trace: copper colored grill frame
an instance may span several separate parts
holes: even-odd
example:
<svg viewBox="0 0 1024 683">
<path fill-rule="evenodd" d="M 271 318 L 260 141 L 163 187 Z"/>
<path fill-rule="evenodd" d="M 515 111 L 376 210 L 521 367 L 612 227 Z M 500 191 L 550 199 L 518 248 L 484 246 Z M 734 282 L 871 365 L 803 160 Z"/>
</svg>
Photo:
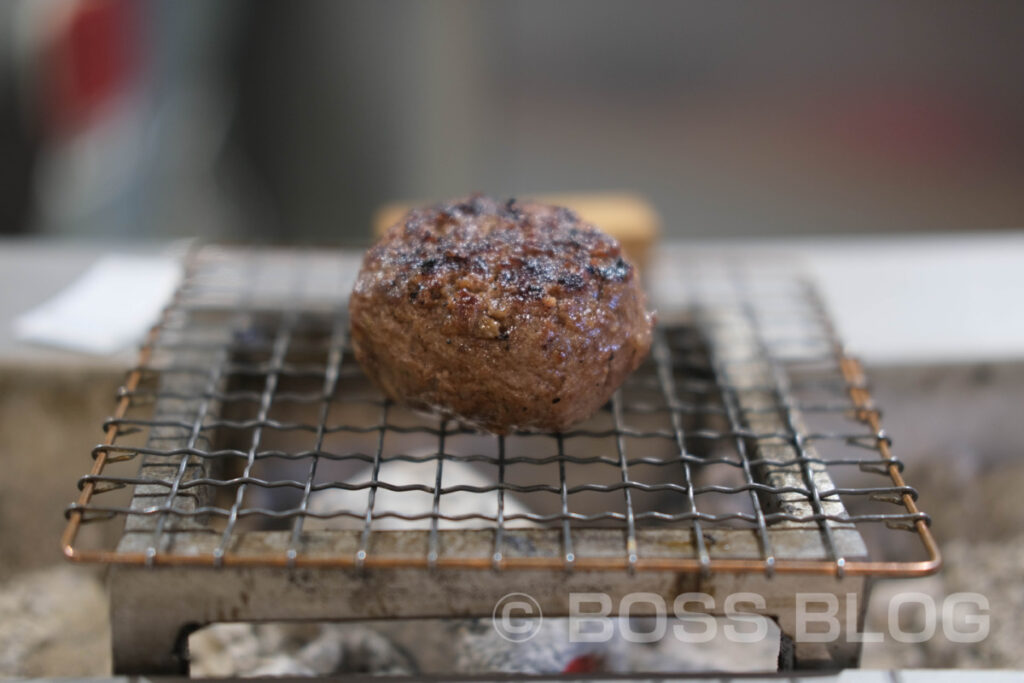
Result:
<svg viewBox="0 0 1024 683">
<path fill-rule="evenodd" d="M 819 471 L 808 465 L 816 460 L 804 451 L 809 434 L 800 429 L 800 416 L 791 406 L 785 383 L 786 363 L 767 353 L 768 344 L 756 328 L 748 341 L 767 354 L 759 359 L 777 380 L 771 387 L 777 393 L 773 411 L 789 420 L 790 431 L 783 436 L 786 447 L 794 446 L 802 469 L 798 477 L 808 490 L 802 503 L 813 508 L 813 513 L 792 522 L 810 524 L 809 533 L 822 534 L 829 556 L 822 559 L 794 559 L 776 556 L 762 545 L 759 557 L 714 557 L 704 547 L 700 525 L 704 521 L 693 504 L 693 517 L 679 517 L 682 524 L 675 527 L 696 538 L 696 556 L 647 556 L 637 550 L 637 521 L 628 498 L 630 491 L 644 490 L 628 479 L 623 463 L 623 485 L 599 489 L 627 493 L 627 509 L 623 519 L 609 519 L 623 533 L 623 553 L 597 557 L 572 552 L 574 534 L 586 532 L 571 527 L 575 517 L 551 518 L 562 526 L 548 529 L 552 533 L 562 533 L 563 553 L 556 556 L 515 556 L 501 552 L 500 539 L 493 553 L 471 557 L 452 556 L 437 552 L 439 537 L 459 531 L 438 531 L 437 519 L 444 519 L 435 506 L 427 536 L 429 552 L 412 554 L 377 555 L 366 551 L 366 537 L 356 554 L 304 554 L 294 542 L 274 552 L 233 552 L 226 542 L 210 552 L 163 552 L 158 550 L 161 525 L 156 534 L 157 540 L 147 550 L 84 548 L 76 545 L 83 524 L 113 517 L 125 520 L 133 515 L 166 519 L 174 516 L 181 475 L 175 481 L 110 476 L 107 473 L 112 464 L 139 459 L 144 450 L 118 444 L 145 378 L 152 376 L 151 362 L 158 351 L 167 353 L 160 340 L 172 317 L 190 314 L 196 297 L 207 293 L 199 281 L 210 274 L 205 271 L 224 262 L 253 262 L 248 265 L 259 274 L 258 258 L 272 258 L 266 254 L 205 249 L 189 258 L 185 281 L 163 318 L 152 330 L 140 354 L 137 366 L 130 371 L 119 395 L 115 413 L 106 423 L 104 442 L 92 450 L 95 459 L 89 474 L 80 480 L 81 494 L 68 510 L 68 524 L 61 540 L 65 557 L 74 561 L 139 566 L 290 567 L 290 568 L 450 568 L 450 569 L 487 570 L 669 571 L 704 575 L 723 573 L 759 573 L 770 577 L 773 573 L 847 576 L 912 577 L 936 572 L 942 562 L 926 517 L 915 504 L 916 494 L 902 477 L 902 464 L 893 456 L 889 440 L 881 428 L 878 408 L 874 407 L 860 363 L 844 353 L 812 288 L 804 283 L 797 283 L 807 302 L 820 316 L 820 330 L 827 336 L 836 375 L 844 385 L 849 400 L 848 416 L 869 430 L 858 436 L 863 447 L 864 436 L 873 441 L 870 448 L 877 453 L 877 468 L 889 478 L 891 485 L 849 492 L 855 495 L 888 496 L 901 511 L 859 517 L 851 514 L 840 520 L 830 519 L 822 506 L 844 496 L 816 488 Z M 838 552 L 831 538 L 836 522 L 852 526 L 868 522 L 908 527 L 918 537 L 925 558 L 911 562 L 849 558 Z M 121 508 L 100 505 L 97 501 L 105 492 L 135 485 L 171 485 L 165 506 L 139 512 L 128 507 Z M 750 281 L 757 284 L 757 278 L 734 264 L 723 268 L 734 285 L 738 319 L 743 318 L 757 328 L 757 313 L 743 296 Z M 754 479 L 745 464 L 746 484 L 729 491 L 732 495 L 751 495 L 757 501 L 759 492 L 770 495 L 774 487 Z M 761 437 L 747 426 L 735 427 L 718 436 L 756 445 Z M 761 541 L 767 538 L 774 525 L 766 524 L 764 510 L 756 510 L 750 527 Z M 252 299 L 234 310 L 274 312 L 275 304 L 259 301 L 251 292 L 242 293 Z M 624 461 L 622 439 L 635 434 L 617 425 L 608 440 L 617 441 L 620 458 Z M 171 457 L 166 462 L 184 473 L 191 465 L 191 455 Z M 714 309 L 714 302 L 691 298 L 686 306 L 704 311 Z M 297 253 L 289 256 L 293 271 L 302 268 L 302 259 L 308 257 Z M 666 342 L 655 350 L 656 364 L 672 360 L 657 357 L 670 352 Z M 308 481 L 301 511 L 288 519 L 304 516 L 310 489 Z M 489 530 L 501 535 L 514 533 L 503 529 L 499 512 L 496 527 Z M 238 519 L 239 504 L 231 508 L 229 521 Z M 355 261 L 345 259 L 341 271 L 351 271 Z M 132 422 L 133 427 L 151 428 L 151 421 Z M 327 303 L 331 311 L 343 311 L 336 301 Z M 686 486 L 693 501 L 693 485 L 687 474 Z M 498 484 L 488 491 L 515 490 Z M 283 306 L 276 306 L 277 321 L 280 322 Z M 387 423 L 379 429 L 382 443 Z M 245 479 L 240 486 L 259 485 Z M 716 340 L 708 341 L 713 355 Z M 819 468 L 827 476 L 827 462 Z M 725 384 L 719 372 L 715 382 Z M 622 411 L 616 402 L 610 410 Z M 563 502 L 567 496 L 562 478 Z M 387 531 L 372 531 L 374 535 L 391 533 Z M 321 254 L 316 258 L 329 259 L 331 256 Z"/>
</svg>

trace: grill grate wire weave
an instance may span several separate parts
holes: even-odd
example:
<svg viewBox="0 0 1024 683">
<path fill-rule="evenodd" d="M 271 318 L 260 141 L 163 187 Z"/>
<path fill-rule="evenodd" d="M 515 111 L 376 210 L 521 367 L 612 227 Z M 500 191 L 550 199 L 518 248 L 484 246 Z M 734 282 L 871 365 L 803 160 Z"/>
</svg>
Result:
<svg viewBox="0 0 1024 683">
<path fill-rule="evenodd" d="M 347 253 L 204 247 L 190 257 L 184 282 L 149 338 L 118 397 L 117 412 L 103 424 L 107 440 L 93 450 L 94 466 L 79 482 L 81 496 L 69 509 L 64 553 L 74 560 L 153 564 L 477 567 L 498 569 L 537 567 L 816 572 L 909 575 L 933 572 L 941 561 L 913 489 L 906 485 L 858 363 L 845 354 L 815 289 L 788 269 L 764 269 L 743 263 L 693 264 L 660 273 L 653 294 L 661 315 L 650 357 L 598 414 L 563 434 L 482 435 L 450 419 L 421 415 L 385 400 L 362 375 L 347 340 L 346 297 L 359 262 Z M 860 542 L 860 531 L 872 527 L 919 535 L 925 559 L 900 562 L 872 559 Z M 124 524 L 117 547 L 86 548 L 77 542 L 83 525 Z M 529 547 L 534 533 L 557 537 L 557 554 Z M 489 541 L 459 552 L 456 534 L 487 535 Z M 379 542 L 394 532 L 406 532 L 394 545 Z"/>
</svg>

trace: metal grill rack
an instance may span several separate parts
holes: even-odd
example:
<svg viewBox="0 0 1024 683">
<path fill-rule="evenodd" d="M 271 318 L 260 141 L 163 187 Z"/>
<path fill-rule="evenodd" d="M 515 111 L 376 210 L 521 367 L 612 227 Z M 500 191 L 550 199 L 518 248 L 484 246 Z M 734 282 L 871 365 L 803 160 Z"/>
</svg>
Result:
<svg viewBox="0 0 1024 683">
<path fill-rule="evenodd" d="M 349 253 L 205 247 L 191 257 L 184 282 L 129 373 L 77 502 L 70 506 L 63 550 L 70 559 L 113 564 L 115 664 L 120 671 L 179 668 L 168 641 L 178 642 L 182 624 L 237 619 L 481 615 L 519 581 L 542 587 L 555 614 L 565 610 L 566 580 L 614 594 L 648 584 L 666 595 L 685 585 L 708 587 L 730 575 L 732 584 L 788 595 L 813 575 L 830 591 L 863 591 L 863 576 L 913 576 L 937 570 L 939 553 L 882 428 L 859 364 L 845 353 L 813 288 L 788 266 L 748 260 L 681 260 L 668 250 L 647 277 L 660 317 L 651 356 L 598 414 L 563 434 L 485 435 L 451 421 L 415 413 L 384 400 L 362 374 L 347 345 L 346 297 L 359 262 Z M 366 590 L 375 579 L 388 576 L 417 591 L 412 604 L 379 598 L 374 609 L 356 603 L 324 608 L 324 596 Z M 920 560 L 898 562 L 870 556 L 860 531 L 870 528 L 921 546 Z M 117 546 L 87 546 L 84 528 L 123 523 Z M 849 658 L 856 645 L 797 648 L 800 660 Z M 272 609 L 238 593 L 237 582 L 287 598 Z M 195 571 L 202 571 L 206 597 L 184 605 L 174 582 L 195 586 Z M 163 627 L 144 622 L 145 604 L 174 614 Z M 787 607 L 781 603 L 770 613 L 785 624 Z M 295 587 L 300 569 L 310 584 Z"/>
</svg>

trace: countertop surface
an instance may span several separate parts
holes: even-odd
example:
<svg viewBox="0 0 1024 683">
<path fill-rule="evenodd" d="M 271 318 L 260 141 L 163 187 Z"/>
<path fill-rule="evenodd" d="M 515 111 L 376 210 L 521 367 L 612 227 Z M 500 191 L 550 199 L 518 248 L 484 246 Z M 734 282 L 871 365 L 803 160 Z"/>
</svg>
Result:
<svg viewBox="0 0 1024 683">
<path fill-rule="evenodd" d="M 816 280 L 848 349 L 871 365 L 992 362 L 1024 360 L 1024 230 L 1011 232 L 877 237 L 669 242 L 656 251 L 660 266 L 669 266 L 683 255 L 793 259 Z M 0 363 L 13 363 L 122 368 L 131 363 L 135 350 L 129 349 L 110 355 L 100 356 L 57 350 L 26 343 L 15 338 L 11 321 L 64 289 L 101 257 L 112 254 L 182 253 L 182 243 L 112 244 L 5 238 L 0 243 Z"/>
</svg>

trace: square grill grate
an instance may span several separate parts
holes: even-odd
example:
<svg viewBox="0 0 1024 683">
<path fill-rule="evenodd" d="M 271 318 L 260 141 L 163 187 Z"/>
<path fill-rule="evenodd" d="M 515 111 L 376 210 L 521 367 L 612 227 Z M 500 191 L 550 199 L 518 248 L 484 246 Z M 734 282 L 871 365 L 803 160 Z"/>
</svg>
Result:
<svg viewBox="0 0 1024 683">
<path fill-rule="evenodd" d="M 105 422 L 106 441 L 93 450 L 94 466 L 80 481 L 81 496 L 69 509 L 63 548 L 70 559 L 105 563 L 333 567 L 552 568 L 911 575 L 937 570 L 940 558 L 913 489 L 906 485 L 858 363 L 844 353 L 814 288 L 786 266 L 747 260 L 664 259 L 650 272 L 651 293 L 660 317 L 650 357 L 596 415 L 563 434 L 517 433 L 504 437 L 478 433 L 454 421 L 419 414 L 386 401 L 363 376 L 347 342 L 346 298 L 359 264 L 354 253 L 204 247 L 190 257 L 184 282 L 145 345 L 119 394 L 116 414 Z M 897 544 L 920 544 L 921 559 L 895 562 L 869 555 L 861 530 L 867 537 L 898 533 Z M 117 544 L 86 543 L 85 527 L 120 525 Z"/>
</svg>

